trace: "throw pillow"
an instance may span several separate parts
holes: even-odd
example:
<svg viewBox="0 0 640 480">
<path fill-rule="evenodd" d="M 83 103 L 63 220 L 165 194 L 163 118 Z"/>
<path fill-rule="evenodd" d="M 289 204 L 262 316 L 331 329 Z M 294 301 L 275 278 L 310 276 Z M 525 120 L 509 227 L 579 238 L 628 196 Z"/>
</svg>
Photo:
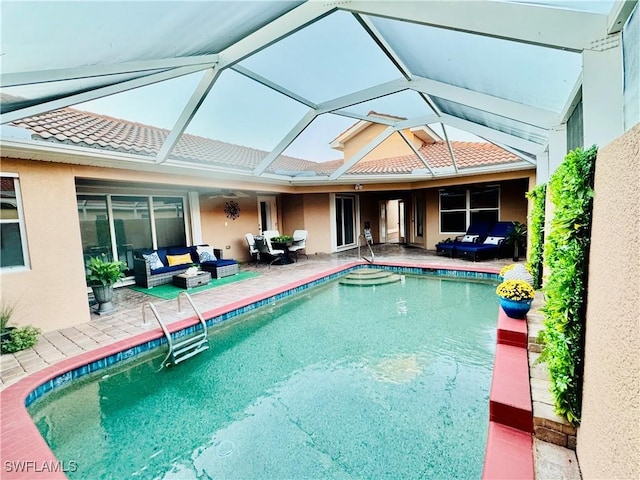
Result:
<svg viewBox="0 0 640 480">
<path fill-rule="evenodd" d="M 206 251 L 203 251 L 199 253 L 199 259 L 200 263 L 202 263 L 212 261 L 216 261 L 216 257 L 210 253 Z"/>
<path fill-rule="evenodd" d="M 498 245 L 505 238 L 501 237 L 498 237 L 488 236 L 483 243 L 485 244 L 492 245 Z"/>
<path fill-rule="evenodd" d="M 150 265 L 150 269 L 153 270 L 164 267 L 164 265 L 160 259 L 157 253 L 158 252 L 153 252 L 150 254 L 143 254 L 143 258 L 147 261 L 148 261 Z"/>
<path fill-rule="evenodd" d="M 188 254 L 178 255 L 167 255 L 167 259 L 169 266 L 181 265 L 186 264 L 190 264 L 193 262 L 190 254 L 186 253 Z"/>
<path fill-rule="evenodd" d="M 465 235 L 462 239 L 461 241 L 465 243 L 471 243 L 476 242 L 477 238 L 478 240 L 479 235 Z"/>
<path fill-rule="evenodd" d="M 209 246 L 197 246 L 196 251 L 198 255 L 200 263 L 207 261 L 216 261 L 217 259 L 213 251 L 213 247 Z M 203 254 L 206 254 L 204 259 Z"/>
</svg>

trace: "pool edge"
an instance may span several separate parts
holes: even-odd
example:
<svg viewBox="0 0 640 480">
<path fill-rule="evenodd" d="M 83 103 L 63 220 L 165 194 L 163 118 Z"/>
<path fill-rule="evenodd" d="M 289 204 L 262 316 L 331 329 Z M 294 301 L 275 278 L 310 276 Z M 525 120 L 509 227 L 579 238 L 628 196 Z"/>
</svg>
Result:
<svg viewBox="0 0 640 480">
<path fill-rule="evenodd" d="M 131 350 L 141 345 L 156 342 L 161 346 L 162 332 L 157 328 L 60 361 L 28 376 L 0 391 L 2 438 L 2 447 L 0 451 L 0 460 L 2 464 L 2 478 L 12 479 L 37 478 L 57 479 L 66 478 L 65 469 L 70 466 L 58 461 L 33 422 L 26 409 L 25 403 L 35 390 L 57 378 L 68 377 L 68 382 L 76 378 L 70 373 L 75 370 Z M 380 266 L 402 270 L 441 271 L 467 272 L 477 274 L 498 275 L 499 268 L 475 265 L 471 268 L 464 266 L 446 266 L 438 264 L 420 264 L 400 262 L 375 262 L 371 264 L 353 262 L 325 270 L 305 278 L 229 304 L 204 312 L 203 316 L 215 323 L 215 318 L 260 302 L 266 302 L 288 292 L 293 293 L 306 286 L 327 281 L 350 269 Z M 188 328 L 193 328 L 197 318 L 193 316 L 171 324 L 172 333 Z M 19 431 L 21 435 L 11 435 Z"/>
</svg>

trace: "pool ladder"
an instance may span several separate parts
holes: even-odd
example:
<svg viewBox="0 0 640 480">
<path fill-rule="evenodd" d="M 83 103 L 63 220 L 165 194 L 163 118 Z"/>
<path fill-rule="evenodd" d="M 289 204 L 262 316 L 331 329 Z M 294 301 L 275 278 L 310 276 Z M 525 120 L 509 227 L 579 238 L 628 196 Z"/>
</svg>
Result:
<svg viewBox="0 0 640 480">
<path fill-rule="evenodd" d="M 181 306 L 181 298 L 185 297 L 196 314 L 202 326 L 201 331 L 183 340 L 176 341 L 172 336 L 166 325 L 162 320 L 156 307 L 152 302 L 147 302 L 143 307 L 143 319 L 146 323 L 145 305 L 148 305 L 160 326 L 167 340 L 169 351 L 162 363 L 162 366 L 166 366 L 175 365 L 209 348 L 206 323 L 190 296 L 187 292 L 182 292 L 177 296 L 178 306 L 178 311 L 182 311 Z"/>
<path fill-rule="evenodd" d="M 372 236 L 371 238 L 370 234 L 361 233 L 358 238 L 357 254 L 358 258 L 362 258 L 369 263 L 374 263 L 375 255 L 371 246 Z M 369 250 L 371 254 L 371 259 L 369 259 L 363 255 L 361 255 L 361 239 L 365 239 L 365 243 Z"/>
</svg>

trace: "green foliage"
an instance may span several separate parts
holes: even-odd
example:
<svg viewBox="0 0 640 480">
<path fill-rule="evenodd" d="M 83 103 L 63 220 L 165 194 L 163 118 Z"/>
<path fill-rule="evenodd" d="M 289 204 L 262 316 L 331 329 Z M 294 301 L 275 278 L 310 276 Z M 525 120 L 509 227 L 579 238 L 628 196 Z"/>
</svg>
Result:
<svg viewBox="0 0 640 480">
<path fill-rule="evenodd" d="M 535 187 L 527 193 L 527 197 L 532 201 L 532 207 L 529 218 L 529 222 L 530 228 L 529 232 L 530 238 L 530 248 L 528 261 L 530 265 L 531 272 L 534 278 L 534 289 L 540 289 L 542 282 L 544 239 L 545 205 L 546 189 L 546 184 L 542 184 Z"/>
<path fill-rule="evenodd" d="M 8 324 L 13 313 L 16 305 L 12 305 L 3 303 L 0 307 L 0 333 L 4 333 L 7 329 Z"/>
<path fill-rule="evenodd" d="M 556 412 L 574 424 L 580 423 L 584 342 L 584 325 L 586 305 L 588 261 L 591 231 L 591 222 L 593 198 L 593 185 L 597 148 L 594 146 L 585 151 L 578 149 L 570 152 L 550 180 L 549 186 L 551 199 L 555 206 L 554 216 L 544 252 L 551 273 L 544 290 L 546 294 L 544 344 L 542 359 L 547 362 L 552 382 L 551 390 L 554 395 Z"/>
<path fill-rule="evenodd" d="M 89 286 L 103 286 L 112 285 L 124 276 L 124 272 L 126 265 L 120 261 L 105 261 L 100 257 L 91 257 L 87 263 L 88 273 L 86 279 Z"/>
<path fill-rule="evenodd" d="M 291 242 L 293 241 L 293 237 L 288 235 L 282 235 L 275 237 L 271 238 L 271 241 L 275 243 L 286 243 Z"/>
<path fill-rule="evenodd" d="M 38 336 L 41 332 L 40 329 L 30 326 L 16 328 L 10 332 L 10 338 L 3 340 L 0 346 L 2 353 L 14 353 L 31 347 L 37 343 Z"/>
</svg>

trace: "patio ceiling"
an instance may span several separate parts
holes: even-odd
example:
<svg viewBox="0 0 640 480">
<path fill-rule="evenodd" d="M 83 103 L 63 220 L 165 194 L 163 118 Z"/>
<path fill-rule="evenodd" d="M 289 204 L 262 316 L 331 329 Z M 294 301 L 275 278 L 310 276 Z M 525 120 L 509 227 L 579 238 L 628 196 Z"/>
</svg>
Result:
<svg viewBox="0 0 640 480">
<path fill-rule="evenodd" d="M 137 166 L 186 166 L 184 158 L 176 155 L 187 134 L 239 144 L 261 151 L 259 160 L 249 167 L 208 165 L 209 172 L 231 172 L 259 180 L 281 181 L 291 184 L 316 184 L 362 180 L 348 171 L 393 134 L 402 134 L 407 129 L 428 126 L 448 145 L 454 174 L 466 173 L 457 167 L 451 139 L 461 130 L 504 148 L 521 159 L 499 168 L 530 168 L 549 146 L 549 129 L 566 122 L 580 96 L 582 80 L 582 51 L 621 28 L 637 1 L 377 1 L 343 0 L 339 1 L 93 2 L 3 2 L 1 98 L 2 124 L 11 123 L 68 106 L 100 112 L 94 101 L 103 97 L 130 99 L 134 109 L 152 114 L 140 120 L 125 109 L 119 118 L 162 127 L 161 122 L 170 122 L 159 149 L 145 155 L 129 155 Z M 272 167 L 279 159 L 292 158 L 319 161 L 340 159 L 340 152 L 326 153 L 331 142 L 359 120 L 385 125 L 383 131 L 331 172 L 311 167 L 290 172 Z M 435 170 L 419 149 L 411 148 L 426 168 L 397 176 L 411 180 L 453 175 L 451 169 Z M 488 165 L 485 171 L 496 171 L 496 165 Z M 116 161 L 128 162 L 121 154 Z"/>
</svg>

